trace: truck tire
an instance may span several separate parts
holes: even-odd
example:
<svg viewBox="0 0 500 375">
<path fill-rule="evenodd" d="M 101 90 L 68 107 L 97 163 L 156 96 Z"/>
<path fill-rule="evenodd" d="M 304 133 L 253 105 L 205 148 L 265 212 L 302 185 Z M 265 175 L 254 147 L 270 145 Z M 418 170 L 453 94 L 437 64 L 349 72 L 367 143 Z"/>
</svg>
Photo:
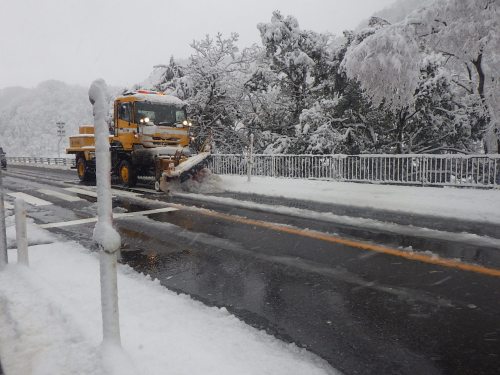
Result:
<svg viewBox="0 0 500 375">
<path fill-rule="evenodd" d="M 137 181 L 137 177 L 136 172 L 134 168 L 131 163 L 127 160 L 123 160 L 120 164 L 118 170 L 121 183 L 126 187 L 132 187 L 136 185 Z"/>
<path fill-rule="evenodd" d="M 88 164 L 84 156 L 78 156 L 76 162 L 76 168 L 79 180 L 82 182 L 87 182 L 92 180 L 92 173 L 89 171 Z"/>
</svg>

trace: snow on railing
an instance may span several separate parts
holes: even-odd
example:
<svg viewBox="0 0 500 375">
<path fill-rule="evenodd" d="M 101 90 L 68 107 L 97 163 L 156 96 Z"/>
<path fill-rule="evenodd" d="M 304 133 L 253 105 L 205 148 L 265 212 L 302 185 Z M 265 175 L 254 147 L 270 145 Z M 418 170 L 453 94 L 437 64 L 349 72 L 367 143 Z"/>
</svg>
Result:
<svg viewBox="0 0 500 375">
<path fill-rule="evenodd" d="M 489 155 L 433 154 L 404 154 L 400 155 L 386 154 L 344 155 L 292 155 L 278 154 L 274 155 L 260 154 L 253 154 L 252 175 L 257 176 L 315 179 L 326 179 L 338 181 L 403 184 L 408 185 L 443 186 L 500 187 L 500 154 Z M 215 154 L 211 156 L 210 167 L 215 174 L 247 175 L 247 160 L 245 154 Z"/>
<path fill-rule="evenodd" d="M 48 165 L 70 167 L 75 167 L 76 162 L 75 158 L 57 158 L 35 157 L 7 157 L 7 162 L 13 164 L 27 164 Z"/>
</svg>

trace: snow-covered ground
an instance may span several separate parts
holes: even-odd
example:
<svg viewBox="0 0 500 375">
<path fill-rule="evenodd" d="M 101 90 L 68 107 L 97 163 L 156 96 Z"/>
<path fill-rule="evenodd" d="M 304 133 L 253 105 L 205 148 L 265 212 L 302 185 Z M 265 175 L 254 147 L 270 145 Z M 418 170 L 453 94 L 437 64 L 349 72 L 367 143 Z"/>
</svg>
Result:
<svg viewBox="0 0 500 375">
<path fill-rule="evenodd" d="M 245 324 L 222 308 L 208 307 L 184 295 L 179 295 L 161 286 L 158 281 L 138 273 L 126 266 L 118 266 L 119 302 L 123 350 L 101 346 L 102 333 L 100 305 L 99 266 L 97 254 L 91 252 L 74 242 L 55 237 L 29 223 L 28 228 L 31 245 L 29 249 L 30 267 L 16 265 L 16 250 L 9 250 L 9 265 L 0 272 L 0 356 L 5 375 L 108 374 L 232 374 L 330 374 L 337 373 L 326 362 L 293 344 L 284 343 L 265 333 Z M 9 245 L 15 235 L 12 217 L 7 218 Z"/>
<path fill-rule="evenodd" d="M 260 177 L 253 177 L 249 183 L 246 176 L 235 176 L 221 175 L 220 185 L 227 191 L 258 194 L 312 201 L 405 212 L 426 215 L 457 218 L 467 220 L 500 223 L 500 190 L 487 190 L 445 187 L 446 188 L 366 184 L 328 181 Z"/>
</svg>

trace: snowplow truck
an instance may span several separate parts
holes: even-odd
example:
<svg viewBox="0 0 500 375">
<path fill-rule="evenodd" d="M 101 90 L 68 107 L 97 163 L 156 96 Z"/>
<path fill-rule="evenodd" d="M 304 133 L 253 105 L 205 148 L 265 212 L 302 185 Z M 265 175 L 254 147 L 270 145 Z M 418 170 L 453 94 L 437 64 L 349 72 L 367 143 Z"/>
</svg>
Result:
<svg viewBox="0 0 500 375">
<path fill-rule="evenodd" d="M 186 112 L 186 103 L 175 97 L 151 91 L 139 90 L 115 98 L 113 105 L 113 114 L 108 123 L 110 133 L 109 137 L 112 168 L 111 173 L 119 178 L 121 183 L 127 187 L 135 186 L 139 177 L 154 178 L 156 191 L 168 191 L 168 182 L 174 179 L 179 179 L 183 182 L 188 179 L 194 177 L 205 166 L 206 160 L 210 156 L 209 142 L 208 138 L 197 153 L 189 147 L 194 139 L 191 132 L 191 125 Z M 79 127 L 79 135 L 69 136 L 69 148 L 65 149 L 68 154 L 74 154 L 76 158 L 76 168 L 79 179 L 83 182 L 95 179 L 95 138 L 93 125 L 84 125 Z"/>
</svg>

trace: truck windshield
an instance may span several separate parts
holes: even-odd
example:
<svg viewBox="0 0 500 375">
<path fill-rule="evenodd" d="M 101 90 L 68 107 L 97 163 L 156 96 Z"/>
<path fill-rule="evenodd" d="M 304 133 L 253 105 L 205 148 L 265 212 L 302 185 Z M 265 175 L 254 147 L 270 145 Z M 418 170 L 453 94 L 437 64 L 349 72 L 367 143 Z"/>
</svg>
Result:
<svg viewBox="0 0 500 375">
<path fill-rule="evenodd" d="M 170 125 L 181 124 L 186 118 L 186 112 L 184 108 L 182 108 L 167 104 L 163 104 L 142 102 L 136 102 L 135 107 L 135 120 L 138 124 L 145 119 L 149 119 L 149 124 L 160 125 Z"/>
</svg>

